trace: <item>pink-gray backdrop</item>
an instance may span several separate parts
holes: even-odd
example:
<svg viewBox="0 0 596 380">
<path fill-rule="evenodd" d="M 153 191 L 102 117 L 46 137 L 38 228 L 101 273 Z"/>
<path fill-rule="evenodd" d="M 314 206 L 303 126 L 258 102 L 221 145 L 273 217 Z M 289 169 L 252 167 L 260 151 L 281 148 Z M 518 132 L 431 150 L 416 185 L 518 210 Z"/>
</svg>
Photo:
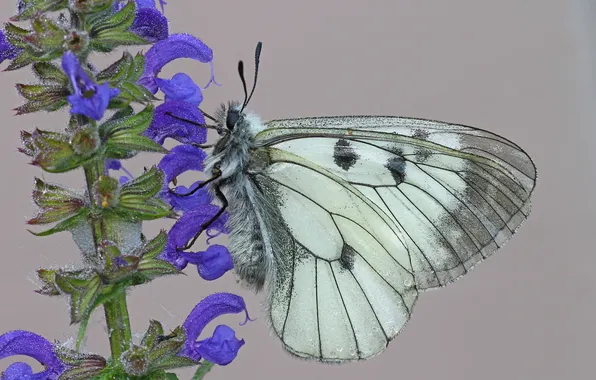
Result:
<svg viewBox="0 0 596 380">
<path fill-rule="evenodd" d="M 235 1 L 229 0 L 170 0 L 165 12 L 171 21 L 171 32 L 191 32 L 214 48 L 217 79 L 224 86 L 206 89 L 204 108 L 209 111 L 223 101 L 243 98 L 236 72 L 237 59 L 245 59 L 250 74 L 254 47 L 260 39 L 264 44 L 259 83 L 251 105 L 264 119 L 314 115 L 366 114 L 403 115 L 430 118 L 478 126 L 506 136 L 525 148 L 538 165 L 539 179 L 531 217 L 509 244 L 463 279 L 445 289 L 422 295 L 410 324 L 383 354 L 369 361 L 338 366 L 301 361 L 285 353 L 269 331 L 262 311 L 264 296 L 252 294 L 238 287 L 232 274 L 208 284 L 189 268 L 186 276 L 159 280 L 134 292 L 129 302 L 133 327 L 139 333 L 145 330 L 149 319 L 159 319 L 169 328 L 177 326 L 199 299 L 217 290 L 242 294 L 255 321 L 240 328 L 238 315 L 217 320 L 231 325 L 246 342 L 237 359 L 227 367 L 214 370 L 209 379 L 391 379 L 592 379 L 596 328 L 593 237 L 595 224 L 594 170 L 596 39 L 596 7 L 588 1 L 368 0 Z M 12 87 L 14 83 L 34 80 L 28 70 L 0 74 L 0 119 L 3 123 L 0 144 L 1 205 L 0 332 L 23 328 L 63 342 L 73 336 L 77 327 L 68 326 L 66 301 L 36 295 L 34 269 L 78 262 L 78 253 L 68 233 L 37 239 L 26 232 L 24 222 L 34 211 L 29 198 L 33 176 L 44 175 L 16 151 L 20 129 L 63 128 L 67 112 L 13 117 L 11 109 L 22 103 Z M 86 350 L 108 354 L 102 312 L 97 312 L 90 324 Z M 164 75 L 185 71 L 199 83 L 206 83 L 209 67 L 186 59 L 166 67 Z M 81 172 L 44 177 L 75 186 L 83 184 Z M 12 0 L 0 2 L 1 19 L 8 19 L 15 7 Z M 146 156 L 130 165 L 133 171 L 156 162 L 157 156 Z M 153 222 L 146 226 L 149 236 L 168 224 Z M 95 60 L 101 67 L 116 58 L 117 54 Z M 0 371 L 11 361 L 1 361 Z"/>
</svg>

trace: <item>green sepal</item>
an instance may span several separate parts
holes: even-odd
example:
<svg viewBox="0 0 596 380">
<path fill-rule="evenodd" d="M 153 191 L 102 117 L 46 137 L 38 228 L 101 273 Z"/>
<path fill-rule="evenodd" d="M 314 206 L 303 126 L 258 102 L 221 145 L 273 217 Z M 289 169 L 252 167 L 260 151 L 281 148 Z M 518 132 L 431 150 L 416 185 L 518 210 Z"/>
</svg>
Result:
<svg viewBox="0 0 596 380">
<path fill-rule="evenodd" d="M 146 347 L 150 349 L 153 348 L 158 341 L 158 338 L 164 334 L 163 326 L 159 321 L 155 320 L 150 320 L 148 328 L 143 337 L 141 342 L 141 346 Z"/>
<path fill-rule="evenodd" d="M 46 56 L 57 51 L 61 54 L 63 51 L 64 42 L 69 32 L 55 21 L 44 14 L 41 13 L 36 15 L 32 20 L 32 25 L 33 31 L 23 38 L 32 47 L 37 50 L 36 56 Z"/>
<path fill-rule="evenodd" d="M 17 84 L 16 87 L 18 92 L 24 97 L 30 101 L 14 109 L 18 115 L 44 110 L 49 112 L 58 110 L 67 104 L 66 96 L 69 95 L 68 89 L 63 86 L 51 85 L 33 85 Z"/>
<path fill-rule="evenodd" d="M 100 126 L 100 135 L 105 142 L 106 153 L 105 151 L 106 158 L 113 158 L 117 159 L 130 154 L 131 151 L 140 151 L 166 153 L 167 150 L 151 139 L 142 135 L 144 131 L 148 128 L 153 118 L 154 106 L 149 104 L 147 107 L 137 114 L 119 119 L 110 120 Z"/>
<path fill-rule="evenodd" d="M 67 348 L 63 346 L 58 346 L 55 351 L 59 359 L 64 363 L 68 365 L 68 367 L 59 377 L 60 380 L 79 380 L 88 379 L 98 375 L 106 368 L 107 363 L 106 359 L 101 356 L 94 354 L 84 354 Z"/>
<path fill-rule="evenodd" d="M 160 199 L 153 197 L 162 189 L 164 182 L 164 173 L 155 166 L 140 176 L 122 185 L 120 189 L 120 195 L 116 212 L 121 214 L 123 213 L 135 220 L 149 220 L 161 218 L 171 214 L 171 207 L 165 202 Z"/>
<path fill-rule="evenodd" d="M 41 287 L 34 292 L 44 295 L 53 296 L 57 296 L 61 294 L 56 282 L 55 278 L 58 271 L 57 269 L 42 269 L 37 270 L 37 274 L 38 278 L 42 283 Z"/>
<path fill-rule="evenodd" d="M 113 0 L 78 0 L 71 5 L 71 9 L 78 13 L 85 14 L 93 14 L 103 12 L 107 10 L 111 10 L 113 6 Z"/>
<path fill-rule="evenodd" d="M 159 338 L 152 347 L 146 347 L 149 351 L 149 360 L 151 364 L 151 370 L 165 370 L 190 366 L 194 366 L 198 363 L 190 358 L 180 357 L 177 355 L 183 347 L 186 341 L 186 334 L 184 328 L 178 325 L 171 333 L 166 336 L 160 336 Z"/>
<path fill-rule="evenodd" d="M 94 17 L 88 20 L 86 27 L 93 39 L 98 34 L 104 31 L 113 29 L 120 30 L 127 30 L 133 24 L 136 13 L 136 1 L 128 1 L 126 5 L 119 11 L 114 14 L 105 12 L 98 16 L 101 17 Z"/>
<path fill-rule="evenodd" d="M 60 232 L 74 229 L 82 223 L 86 221 L 90 213 L 90 210 L 86 208 L 82 208 L 74 215 L 64 220 L 57 224 L 53 227 L 45 231 L 41 232 L 34 232 L 29 230 L 27 231 L 36 236 L 48 236 Z"/>
<path fill-rule="evenodd" d="M 149 44 L 150 42 L 138 36 L 134 33 L 128 30 L 132 24 L 136 15 L 136 3 L 130 0 L 120 11 L 114 14 L 107 13 L 99 17 L 89 20 L 87 27 L 91 38 L 90 47 L 95 50 L 102 52 L 108 52 L 112 51 L 114 47 L 122 45 L 140 45 Z"/>
<path fill-rule="evenodd" d="M 144 281 L 142 282 L 146 282 L 154 279 L 160 277 L 177 274 L 184 274 L 181 272 L 173 265 L 166 261 L 159 259 L 147 259 L 140 261 L 137 268 L 139 273 Z"/>
<path fill-rule="evenodd" d="M 203 360 L 195 373 L 192 378 L 192 380 L 202 380 L 207 373 L 211 371 L 211 370 L 214 366 L 214 363 L 204 360 Z"/>
<path fill-rule="evenodd" d="M 38 213 L 34 218 L 26 222 L 31 225 L 53 223 L 64 219 L 74 215 L 86 204 L 81 196 L 72 190 L 58 185 L 49 184 L 38 178 L 35 178 L 35 183 L 32 198 L 35 203 L 40 209 Z"/>
<path fill-rule="evenodd" d="M 102 282 L 98 274 L 87 270 L 81 270 L 79 271 L 65 272 L 59 271 L 55 277 L 56 283 L 59 289 L 70 296 L 70 314 L 71 324 L 79 322 L 92 311 L 102 290 Z"/>
<path fill-rule="evenodd" d="M 61 87 L 65 87 L 69 84 L 69 80 L 60 67 L 52 63 L 48 62 L 38 62 L 33 65 L 33 72 L 42 82 L 46 83 L 50 83 L 58 85 L 61 85 Z"/>
<path fill-rule="evenodd" d="M 141 248 L 139 256 L 143 259 L 155 259 L 159 254 L 163 252 L 167 243 L 167 234 L 165 230 L 161 230 L 157 236 L 148 242 Z"/>
<path fill-rule="evenodd" d="M 39 166 L 47 172 L 56 173 L 63 173 L 78 168 L 94 157 L 93 156 L 81 155 L 76 152 L 70 141 L 71 137 L 67 134 L 36 129 L 33 133 L 26 134 L 22 134 L 23 145 L 28 145 L 32 147 L 32 151 L 33 157 L 32 164 Z"/>
<path fill-rule="evenodd" d="M 110 107 L 117 108 L 124 106 L 133 101 L 141 103 L 147 103 L 158 100 L 153 94 L 143 86 L 137 83 L 144 69 L 145 59 L 142 54 L 138 54 L 133 58 L 130 53 L 124 52 L 122 57 L 116 62 L 105 69 L 97 75 L 97 80 L 107 81 L 112 87 L 116 87 L 121 90 L 120 94 L 111 101 Z"/>
<path fill-rule="evenodd" d="M 4 28 L 6 37 L 9 43 L 15 47 L 24 49 L 30 46 L 25 39 L 31 32 L 30 30 L 20 27 L 12 23 L 5 23 Z"/>
<path fill-rule="evenodd" d="M 68 0 L 20 0 L 19 5 L 21 9 L 20 13 L 10 18 L 11 21 L 20 21 L 32 18 L 38 13 L 42 13 L 56 11 L 66 8 L 68 4 Z"/>
<path fill-rule="evenodd" d="M 20 53 L 15 58 L 10 61 L 10 63 L 5 70 L 6 71 L 13 71 L 19 69 L 28 65 L 36 61 L 35 57 L 25 50 Z"/>
<path fill-rule="evenodd" d="M 167 373 L 166 372 L 165 377 L 166 375 L 165 380 L 179 380 L 178 376 L 174 373 Z"/>
</svg>

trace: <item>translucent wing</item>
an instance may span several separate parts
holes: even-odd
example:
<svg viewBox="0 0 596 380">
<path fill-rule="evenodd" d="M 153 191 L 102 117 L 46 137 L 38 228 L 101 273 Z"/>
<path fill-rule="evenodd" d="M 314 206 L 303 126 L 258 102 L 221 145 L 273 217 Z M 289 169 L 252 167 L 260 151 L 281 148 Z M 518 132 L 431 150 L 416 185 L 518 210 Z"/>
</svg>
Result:
<svg viewBox="0 0 596 380">
<path fill-rule="evenodd" d="M 396 117 L 369 117 L 363 116 L 279 120 L 267 123 L 268 128 L 257 136 L 259 143 L 293 153 L 335 174 L 354 186 L 379 207 L 403 230 L 411 259 L 418 289 L 442 286 L 465 273 L 475 264 L 491 254 L 508 240 L 527 217 L 530 211 L 530 197 L 536 181 L 536 169 L 529 156 L 515 144 L 495 134 L 471 127 L 427 120 Z"/>
<path fill-rule="evenodd" d="M 469 127 L 425 120 L 394 117 L 337 117 L 270 121 L 256 139 L 269 163 L 268 169 L 254 177 L 265 196 L 275 200 L 291 237 L 278 265 L 281 270 L 272 289 L 270 313 L 272 325 L 288 350 L 303 357 L 334 361 L 365 359 L 381 351 L 406 323 L 411 313 L 419 290 L 442 286 L 458 278 L 505 243 L 528 216 L 530 209 L 530 196 L 535 185 L 536 171 L 531 159 L 516 144 L 489 132 Z"/>
<path fill-rule="evenodd" d="M 266 148 L 271 165 L 266 172 L 254 175 L 255 182 L 262 193 L 275 201 L 284 223 L 284 226 L 271 226 L 275 239 L 285 234 L 283 248 L 276 253 L 278 261 L 275 283 L 271 285 L 270 314 L 273 327 L 289 351 L 299 356 L 327 361 L 339 361 L 365 359 L 382 351 L 408 320 L 417 297 L 409 254 L 400 229 L 383 211 L 353 186 L 313 163 L 287 152 L 272 148 Z"/>
</svg>

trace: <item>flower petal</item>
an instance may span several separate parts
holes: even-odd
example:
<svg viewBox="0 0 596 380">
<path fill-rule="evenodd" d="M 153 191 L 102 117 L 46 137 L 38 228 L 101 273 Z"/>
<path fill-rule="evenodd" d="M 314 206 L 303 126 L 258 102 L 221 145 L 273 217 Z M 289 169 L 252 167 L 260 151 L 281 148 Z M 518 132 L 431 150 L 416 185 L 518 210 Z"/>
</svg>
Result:
<svg viewBox="0 0 596 380">
<path fill-rule="evenodd" d="M 120 170 L 122 167 L 122 165 L 120 161 L 115 159 L 109 159 L 105 161 L 105 165 L 106 169 L 113 170 Z"/>
<path fill-rule="evenodd" d="M 197 107 L 199 106 L 203 99 L 201 88 L 195 84 L 191 77 L 183 73 L 178 73 L 173 76 L 171 80 L 156 78 L 156 81 L 160 89 L 165 95 L 165 101 L 180 100 L 185 101 Z"/>
<path fill-rule="evenodd" d="M 189 103 L 184 101 L 170 101 L 160 105 L 155 108 L 153 119 L 148 129 L 146 130 L 145 135 L 160 144 L 163 144 L 166 138 L 172 138 L 184 144 L 194 143 L 199 144 L 205 143 L 207 139 L 207 129 L 181 120 L 168 115 L 169 114 L 204 125 L 206 120 L 203 115 L 196 107 Z"/>
<path fill-rule="evenodd" d="M 66 368 L 65 364 L 60 361 L 54 351 L 53 345 L 47 340 L 41 336 L 31 332 L 20 330 L 12 330 L 0 336 L 0 359 L 16 355 L 25 355 L 35 359 L 46 368 L 41 378 L 46 379 L 57 379 Z M 27 370 L 23 365 L 18 365 L 11 369 L 9 374 L 28 374 Z"/>
<path fill-rule="evenodd" d="M 226 325 L 218 325 L 215 329 L 212 337 L 198 342 L 196 350 L 202 357 L 211 362 L 224 366 L 230 363 L 236 357 L 239 350 L 246 342 L 242 339 L 240 340 L 236 338 L 234 330 Z"/>
<path fill-rule="evenodd" d="M 207 156 L 205 152 L 199 148 L 191 145 L 177 145 L 168 154 L 163 157 L 158 166 L 165 174 L 165 183 L 167 184 L 184 172 L 191 170 L 200 171 L 204 170 L 204 160 Z"/>
<path fill-rule="evenodd" d="M 131 31 L 142 38 L 153 43 L 167 38 L 169 33 L 168 20 L 161 12 L 154 8 L 138 8 L 133 23 L 130 28 Z"/>
<path fill-rule="evenodd" d="M 8 40 L 4 31 L 0 29 L 0 62 L 1 64 L 4 60 L 16 58 L 22 51 L 22 49 L 16 47 L 11 44 Z"/>
<path fill-rule="evenodd" d="M 186 340 L 185 345 L 179 355 L 185 356 L 197 361 L 201 359 L 201 355 L 197 350 L 197 346 L 196 341 L 202 331 L 211 321 L 220 316 L 226 314 L 234 314 L 246 312 L 246 319 L 243 324 L 250 320 L 244 300 L 240 296 L 229 293 L 216 293 L 206 297 L 200 302 L 195 307 L 188 316 L 183 325 L 186 333 Z M 227 336 L 225 330 L 218 334 L 222 334 L 219 338 Z"/>
<path fill-rule="evenodd" d="M 68 102 L 71 104 L 70 114 L 81 114 L 86 116 L 95 120 L 100 120 L 103 116 L 108 106 L 110 99 L 117 95 L 120 91 L 114 92 L 115 89 L 110 89 L 108 82 L 100 85 L 95 85 L 95 91 L 92 95 L 82 94 L 74 94 L 67 97 Z"/>
<path fill-rule="evenodd" d="M 155 0 L 135 0 L 137 8 L 138 9 L 149 8 L 156 9 L 156 7 Z"/>
<path fill-rule="evenodd" d="M 161 198 L 169 204 L 176 211 L 186 212 L 198 208 L 203 205 L 211 203 L 212 198 L 206 188 L 199 189 L 192 194 L 187 196 L 188 193 L 196 189 L 202 181 L 197 181 L 188 188 L 184 186 L 177 186 L 172 192 L 168 190 L 162 191 Z"/>
<path fill-rule="evenodd" d="M 206 251 L 196 252 L 180 252 L 181 256 L 191 264 L 197 265 L 198 272 L 201 277 L 206 280 L 211 281 L 219 278 L 229 270 L 233 269 L 234 265 L 232 257 L 230 253 L 226 247 L 221 245 L 210 245 Z"/>
<path fill-rule="evenodd" d="M 199 39 L 189 34 L 182 33 L 180 34 L 172 34 L 167 39 L 159 41 L 150 48 L 145 55 L 145 67 L 142 75 L 138 82 L 149 90 L 154 94 L 158 91 L 158 86 L 155 79 L 157 75 L 166 64 L 178 58 L 189 58 L 197 60 L 203 63 L 210 63 L 213 59 L 213 53 L 211 49 Z"/>
<path fill-rule="evenodd" d="M 188 262 L 177 248 L 182 247 L 199 232 L 203 224 L 207 222 L 216 215 L 220 208 L 211 204 L 205 204 L 194 210 L 184 213 L 176 222 L 169 231 L 166 247 L 159 257 L 169 262 L 180 270 L 184 269 L 187 266 Z M 228 217 L 227 213 L 224 213 L 209 226 L 209 230 L 227 231 L 225 225 Z"/>
</svg>

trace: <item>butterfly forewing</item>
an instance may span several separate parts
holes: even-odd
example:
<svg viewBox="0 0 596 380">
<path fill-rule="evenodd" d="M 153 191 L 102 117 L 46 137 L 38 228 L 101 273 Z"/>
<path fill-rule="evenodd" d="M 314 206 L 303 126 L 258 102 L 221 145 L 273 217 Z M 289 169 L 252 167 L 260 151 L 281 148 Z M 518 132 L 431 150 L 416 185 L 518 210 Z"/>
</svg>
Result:
<svg viewBox="0 0 596 380">
<path fill-rule="evenodd" d="M 338 117 L 279 120 L 268 122 L 266 130 L 257 135 L 257 143 L 270 159 L 269 168 L 255 177 L 265 191 L 265 196 L 275 201 L 295 243 L 286 255 L 292 262 L 286 275 L 278 276 L 278 284 L 272 288 L 270 312 L 273 326 L 288 350 L 300 356 L 336 361 L 364 359 L 382 351 L 408 320 L 419 290 L 442 286 L 461 276 L 504 244 L 527 217 L 530 210 L 530 196 L 535 185 L 536 171 L 531 159 L 515 144 L 489 132 L 469 127 L 426 120 L 394 117 Z"/>
</svg>

